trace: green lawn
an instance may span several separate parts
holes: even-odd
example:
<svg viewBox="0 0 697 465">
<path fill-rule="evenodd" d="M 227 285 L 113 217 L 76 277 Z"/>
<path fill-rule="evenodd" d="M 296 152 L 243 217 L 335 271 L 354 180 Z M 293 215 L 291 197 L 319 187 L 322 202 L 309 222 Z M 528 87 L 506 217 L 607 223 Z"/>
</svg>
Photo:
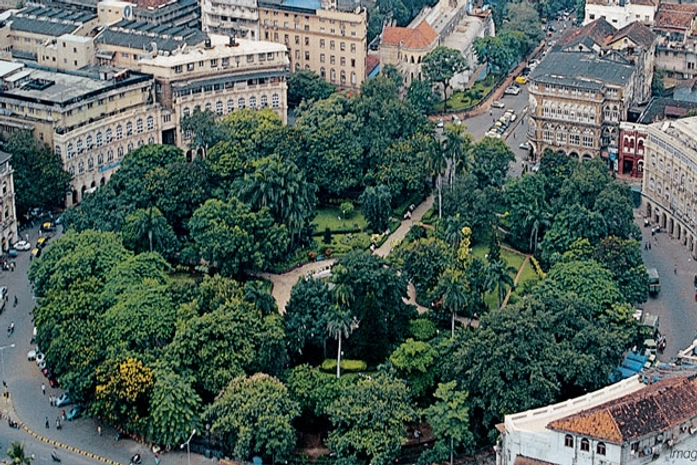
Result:
<svg viewBox="0 0 697 465">
<path fill-rule="evenodd" d="M 328 247 L 332 249 L 332 256 L 343 255 L 354 249 L 367 249 L 370 245 L 370 236 L 366 233 L 361 232 L 359 233 L 337 234 L 332 234 L 332 240 L 330 244 L 324 244 L 322 236 L 313 236 L 314 245 L 314 249 L 319 253 L 323 252 Z"/>
<path fill-rule="evenodd" d="M 317 215 L 312 222 L 314 228 L 315 234 L 322 234 L 328 226 L 331 231 L 364 230 L 367 226 L 367 222 L 361 212 L 360 208 L 356 207 L 352 216 L 347 219 L 343 219 L 343 215 L 338 207 L 324 207 L 317 210 Z"/>
<path fill-rule="evenodd" d="M 501 248 L 501 257 L 507 264 L 515 269 L 515 272 L 511 272 L 511 277 L 514 279 L 518 271 L 525 261 L 525 255 Z M 484 299 L 487 306 L 491 309 L 495 309 L 498 305 L 497 296 L 497 292 L 495 289 L 494 291 L 485 295 Z M 479 244 L 472 248 L 472 255 L 479 258 L 484 258 L 488 252 L 488 244 Z M 523 275 L 518 283 L 518 287 L 524 282 L 523 279 L 528 270 L 532 272 L 532 276 L 526 276 L 527 279 L 535 279 L 536 276 L 531 264 L 527 263 L 523 271 Z"/>
<path fill-rule="evenodd" d="M 499 79 L 499 76 L 489 75 L 483 80 L 477 81 L 471 89 L 455 91 L 447 101 L 447 109 L 459 110 L 471 107 L 481 102 L 482 98 L 488 95 Z M 436 111 L 443 111 L 443 106 L 442 102 L 436 105 Z"/>
</svg>

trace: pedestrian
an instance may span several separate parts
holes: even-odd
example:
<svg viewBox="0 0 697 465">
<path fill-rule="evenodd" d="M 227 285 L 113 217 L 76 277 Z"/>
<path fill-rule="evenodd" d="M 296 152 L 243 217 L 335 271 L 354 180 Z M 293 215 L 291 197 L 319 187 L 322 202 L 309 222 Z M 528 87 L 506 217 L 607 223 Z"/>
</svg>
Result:
<svg viewBox="0 0 697 465">
<path fill-rule="evenodd" d="M 44 383 L 42 383 L 41 387 L 42 393 L 45 397 L 46 393 L 46 388 Z"/>
<path fill-rule="evenodd" d="M 49 395 L 49 403 L 52 408 L 54 405 L 53 395 Z"/>
<path fill-rule="evenodd" d="M 10 263 L 10 268 L 11 272 L 14 272 L 15 268 L 15 263 L 14 261 Z"/>
<path fill-rule="evenodd" d="M 61 429 L 61 424 L 60 419 L 58 416 L 56 419 L 56 429 L 59 430 Z"/>
<path fill-rule="evenodd" d="M 97 429 L 99 437 L 100 436 L 102 436 L 102 430 L 101 425 L 98 425 Z"/>
<path fill-rule="evenodd" d="M 514 140 L 516 138 L 516 134 L 514 131 L 513 136 Z"/>
<path fill-rule="evenodd" d="M 674 266 L 674 274 L 677 275 L 677 266 Z"/>
<path fill-rule="evenodd" d="M 13 306 L 16 307 L 18 303 L 18 298 L 15 294 L 14 299 L 14 301 Z"/>
<path fill-rule="evenodd" d="M 648 244 L 646 243 L 644 243 L 644 250 L 648 250 Z"/>
<path fill-rule="evenodd" d="M 45 425 L 46 429 L 49 429 L 50 427 L 49 420 L 47 416 L 45 419 Z"/>
<path fill-rule="evenodd" d="M 651 250 L 651 244 L 652 243 L 648 242 L 648 249 Z"/>
<path fill-rule="evenodd" d="M 490 109 L 490 116 L 493 116 L 493 109 Z"/>
<path fill-rule="evenodd" d="M 61 417 L 64 422 L 66 419 L 66 414 L 65 410 L 62 410 L 61 413 Z"/>
</svg>

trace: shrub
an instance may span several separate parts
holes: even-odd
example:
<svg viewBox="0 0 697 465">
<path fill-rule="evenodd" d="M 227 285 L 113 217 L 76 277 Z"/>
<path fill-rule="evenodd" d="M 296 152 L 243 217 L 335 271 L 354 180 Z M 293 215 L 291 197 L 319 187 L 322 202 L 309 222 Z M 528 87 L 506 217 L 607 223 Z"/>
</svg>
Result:
<svg viewBox="0 0 697 465">
<path fill-rule="evenodd" d="M 354 205 L 350 202 L 344 202 L 340 204 L 340 209 L 345 220 L 353 216 L 354 210 Z"/>
<path fill-rule="evenodd" d="M 332 241 L 332 235 L 331 231 L 329 227 L 326 227 L 324 231 L 323 238 L 323 242 L 326 244 L 330 244 Z"/>
<path fill-rule="evenodd" d="M 367 367 L 367 363 L 362 360 L 341 360 L 341 368 L 342 372 L 358 372 L 365 371 Z M 337 363 L 336 359 L 325 359 L 321 366 L 321 370 L 330 373 L 336 372 L 336 367 Z"/>
<path fill-rule="evenodd" d="M 435 337 L 437 333 L 437 328 L 434 322 L 426 318 L 417 318 L 410 321 L 410 332 L 414 339 L 418 341 L 427 341 Z"/>
</svg>

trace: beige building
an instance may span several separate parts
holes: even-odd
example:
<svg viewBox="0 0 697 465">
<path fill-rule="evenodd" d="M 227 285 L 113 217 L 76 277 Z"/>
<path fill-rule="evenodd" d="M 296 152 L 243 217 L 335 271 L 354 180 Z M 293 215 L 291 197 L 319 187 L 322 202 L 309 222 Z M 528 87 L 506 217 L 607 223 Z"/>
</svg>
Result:
<svg viewBox="0 0 697 465">
<path fill-rule="evenodd" d="M 545 57 L 529 77 L 528 138 L 535 153 L 539 155 L 547 149 L 561 152 L 581 160 L 599 155 L 608 160 L 617 171 L 619 130 L 620 122 L 627 120 L 627 111 L 633 104 L 647 101 L 650 96 L 651 72 L 655 37 L 647 27 L 639 23 L 635 23 L 618 31 L 602 18 L 578 30 L 570 31 L 560 39 L 557 47 Z"/>
<path fill-rule="evenodd" d="M 204 32 L 212 34 L 226 35 L 253 40 L 259 40 L 259 14 L 257 0 L 201 0 L 201 12 L 202 28 Z"/>
<path fill-rule="evenodd" d="M 51 9 L 43 7 L 28 7 L 12 15 L 9 21 L 10 37 L 13 57 L 32 60 L 37 60 L 38 53 L 40 48 L 64 35 L 83 36 L 91 36 L 98 24 L 97 15 L 91 12 L 79 11 L 73 11 L 62 9 Z"/>
<path fill-rule="evenodd" d="M 259 18 L 261 39 L 287 45 L 291 71 L 312 70 L 323 79 L 343 89 L 359 89 L 366 76 L 367 32 L 367 13 L 364 8 L 356 7 L 348 11 L 341 9 L 327 0 L 303 0 L 290 2 L 286 0 L 261 0 L 259 4 Z"/>
<path fill-rule="evenodd" d="M 285 123 L 287 119 L 287 90 L 288 60 L 285 46 L 269 42 L 235 39 L 223 36 L 213 35 L 204 47 L 186 48 L 168 56 L 161 55 L 140 61 L 140 71 L 153 75 L 156 81 L 156 100 L 162 105 L 163 117 L 163 139 L 165 143 L 172 143 L 186 150 L 190 144 L 189 136 L 180 130 L 179 123 L 182 117 L 191 114 L 197 107 L 204 111 L 208 109 L 220 117 L 241 108 L 271 108 L 279 114 Z"/>
<path fill-rule="evenodd" d="M 490 11 L 475 9 L 472 4 L 462 0 L 441 0 L 432 7 L 425 7 L 408 27 L 398 27 L 388 26 L 384 27 L 379 47 L 380 66 L 394 65 L 403 74 L 405 86 L 409 86 L 413 80 L 423 80 L 421 65 L 423 58 L 436 47 L 442 45 L 460 51 L 468 66 L 467 70 L 453 77 L 451 86 L 463 88 L 470 80 L 473 73 L 477 71 L 477 60 L 474 52 L 473 45 L 475 39 L 495 35 L 495 27 Z"/>
<path fill-rule="evenodd" d="M 656 69 L 665 71 L 665 77 L 677 79 L 691 79 L 697 77 L 697 4 L 678 4 L 660 3 L 654 22 L 653 30 L 659 37 L 659 42 L 656 48 Z"/>
<path fill-rule="evenodd" d="M 678 120 L 660 122 L 647 125 L 636 124 L 624 125 L 624 129 L 633 129 L 645 135 L 644 144 L 642 190 L 644 216 L 660 226 L 672 237 L 680 241 L 690 253 L 693 259 L 697 258 L 697 116 Z"/>
<path fill-rule="evenodd" d="M 54 72 L 38 69 L 16 68 L 16 63 L 0 62 L 0 75 L 6 88 L 0 95 L 0 130 L 5 133 L 23 129 L 31 130 L 34 137 L 48 144 L 62 158 L 64 169 L 72 174 L 72 191 L 65 200 L 68 206 L 80 203 L 85 192 L 107 182 L 125 155 L 141 145 L 161 142 L 161 117 L 159 107 L 154 102 L 152 77 L 134 71 L 94 67 L 81 70 L 78 74 L 67 72 Z"/>
<path fill-rule="evenodd" d="M 76 70 L 88 66 L 94 65 L 96 61 L 94 40 L 90 37 L 79 36 L 66 34 L 37 47 L 37 63 L 42 66 L 64 70 Z"/>
<path fill-rule="evenodd" d="M 14 183 L 13 176 L 14 171 L 11 165 L 11 155 L 0 151 L 0 244 L 2 253 L 6 253 L 13 243 L 19 240 L 17 228 L 18 226 L 16 217 Z"/>
</svg>

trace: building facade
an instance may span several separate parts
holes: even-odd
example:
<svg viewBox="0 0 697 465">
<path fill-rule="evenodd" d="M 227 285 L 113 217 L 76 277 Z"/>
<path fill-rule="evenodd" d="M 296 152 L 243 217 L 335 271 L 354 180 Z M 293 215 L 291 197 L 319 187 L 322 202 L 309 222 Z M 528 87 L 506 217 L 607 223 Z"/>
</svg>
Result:
<svg viewBox="0 0 697 465">
<path fill-rule="evenodd" d="M 228 35 L 251 40 L 257 40 L 260 38 L 259 31 L 259 14 L 257 0 L 201 0 L 201 18 L 203 31 L 210 34 Z"/>
<path fill-rule="evenodd" d="M 651 86 L 651 70 L 653 63 L 653 46 L 656 37 L 647 27 L 639 23 L 633 23 L 618 31 L 602 18 L 578 30 L 570 31 L 559 39 L 559 44 L 546 56 L 529 77 L 529 117 L 528 138 L 536 155 L 540 155 L 547 149 L 564 153 L 580 160 L 589 159 L 599 155 L 606 159 L 614 171 L 618 171 L 619 127 L 621 121 L 626 121 L 629 108 L 634 104 L 649 101 Z"/>
<path fill-rule="evenodd" d="M 623 465 L 657 463 L 660 457 L 661 463 L 682 463 L 680 459 L 690 458 L 690 452 L 697 442 L 697 402 L 697 379 L 693 369 L 685 369 L 683 373 L 645 385 L 640 376 L 634 376 L 600 390 L 566 402 L 506 416 L 503 424 L 497 426 L 502 438 L 496 448 L 498 465 L 591 465 L 610 464 Z M 686 456 L 674 454 L 675 450 L 688 452 Z"/>
<path fill-rule="evenodd" d="M 588 24 L 598 19 L 603 18 L 615 27 L 620 29 L 634 22 L 638 21 L 649 26 L 653 24 L 654 19 L 658 4 L 658 0 L 586 0 L 585 5 L 585 14 L 583 24 Z"/>
<path fill-rule="evenodd" d="M 213 35 L 204 47 L 190 48 L 168 56 L 161 55 L 140 61 L 140 71 L 153 75 L 156 81 L 156 99 L 163 108 L 163 140 L 188 150 L 191 137 L 180 129 L 181 118 L 192 114 L 195 108 L 212 111 L 220 117 L 236 110 L 247 108 L 256 109 L 269 107 L 279 114 L 285 123 L 287 119 L 287 80 L 289 65 L 285 46 L 269 42 L 244 40 L 223 36 Z M 196 155 L 189 152 L 189 157 Z"/>
<path fill-rule="evenodd" d="M 0 192 L 0 246 L 2 253 L 7 252 L 13 243 L 19 240 L 15 204 L 15 196 L 13 175 L 13 171 L 11 163 L 11 155 L 0 151 L 0 187 L 2 190 Z"/>
<path fill-rule="evenodd" d="M 347 11 L 338 8 L 327 1 L 305 0 L 292 2 L 285 0 L 260 0 L 259 5 L 259 19 L 261 39 L 285 45 L 288 49 L 288 53 L 291 71 L 312 70 L 323 79 L 343 89 L 359 89 L 366 76 L 367 36 L 367 12 L 365 8 L 357 7 Z"/>
<path fill-rule="evenodd" d="M 661 3 L 658 7 L 653 27 L 654 32 L 659 36 L 659 42 L 656 48 L 656 57 L 655 68 L 665 72 L 666 77 L 677 79 L 689 79 L 697 77 L 697 4 L 679 4 Z"/>
<path fill-rule="evenodd" d="M 672 237 L 682 243 L 691 254 L 693 258 L 697 258 L 697 117 L 690 117 L 677 120 L 660 122 L 647 125 L 635 125 L 627 128 L 645 134 L 642 191 L 644 216 L 662 227 Z"/>
<path fill-rule="evenodd" d="M 152 77 L 134 71 L 95 67 L 81 70 L 78 74 L 23 68 L 5 74 L 2 79 L 5 90 L 0 93 L 0 131 L 6 133 L 24 129 L 32 132 L 35 138 L 49 145 L 62 160 L 64 169 L 72 175 L 72 191 L 66 198 L 67 207 L 79 203 L 86 192 L 106 183 L 119 166 L 124 156 L 136 148 L 149 143 L 161 143 L 161 118 L 159 106 L 154 101 L 154 82 Z M 15 63 L 0 62 L 0 69 Z"/>
</svg>

